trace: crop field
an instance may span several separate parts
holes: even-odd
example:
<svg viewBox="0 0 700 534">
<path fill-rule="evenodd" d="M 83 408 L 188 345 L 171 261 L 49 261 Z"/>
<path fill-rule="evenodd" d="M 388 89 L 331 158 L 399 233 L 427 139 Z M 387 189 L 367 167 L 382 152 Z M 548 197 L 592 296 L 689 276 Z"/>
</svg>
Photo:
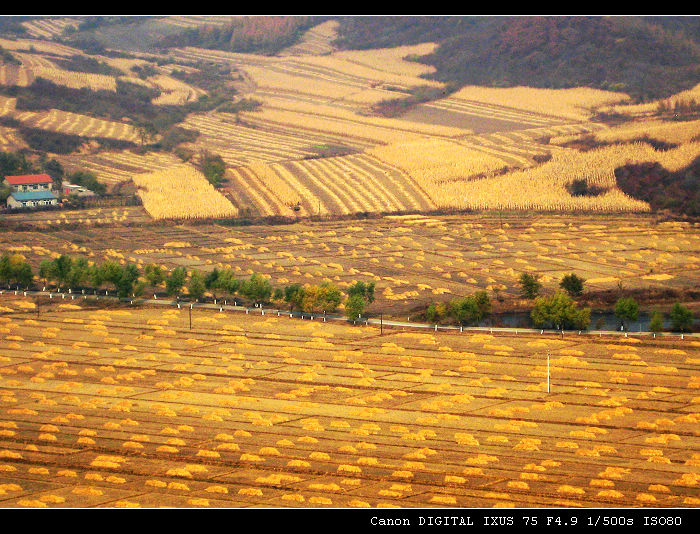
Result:
<svg viewBox="0 0 700 534">
<path fill-rule="evenodd" d="M 34 75 L 32 69 L 23 65 L 3 64 L 0 67 L 0 85 L 17 86 L 29 86 L 34 80 Z"/>
<path fill-rule="evenodd" d="M 181 162 L 176 156 L 166 153 L 150 152 L 142 155 L 127 151 L 107 151 L 96 154 L 87 154 L 60 156 L 58 158 L 65 168 L 71 170 L 83 169 L 95 172 L 101 182 L 107 185 L 112 185 L 132 179 L 133 175 L 152 171 L 162 170 Z"/>
<path fill-rule="evenodd" d="M 308 132 L 291 127 L 280 127 L 276 125 L 260 129 L 247 119 L 242 123 L 236 120 L 235 115 L 224 113 L 214 113 L 206 115 L 197 115 L 189 116 L 182 126 L 198 130 L 200 135 L 193 147 L 207 149 L 221 155 L 228 165 L 239 166 L 258 161 L 284 161 L 309 157 L 314 155 L 313 145 L 319 146 L 342 144 L 358 150 L 371 145 L 370 143 L 321 132 Z"/>
<path fill-rule="evenodd" d="M 126 206 L 122 207 L 103 207 L 80 209 L 63 209 L 59 211 L 40 211 L 17 214 L 3 214 L 3 221 L 19 224 L 23 226 L 30 226 L 39 229 L 45 229 L 49 227 L 60 227 L 66 225 L 78 225 L 88 227 L 94 225 L 135 224 L 151 222 L 152 219 L 141 206 Z M 36 247 L 20 246 L 23 250 L 35 250 Z M 74 252 L 77 248 L 71 247 Z"/>
<path fill-rule="evenodd" d="M 265 315 L 194 310 L 192 330 L 185 310 L 128 309 L 82 309 L 72 301 L 45 302 L 38 318 L 32 302 L 5 295 L 0 297 L 0 506 L 7 507 L 611 507 L 697 507 L 699 462 L 698 403 L 700 344 L 696 341 L 599 340 L 592 338 L 388 331 L 381 337 L 377 329 Z"/>
<path fill-rule="evenodd" d="M 80 21 L 79 19 L 67 17 L 62 18 L 40 19 L 22 22 L 21 24 L 27 29 L 27 33 L 32 37 L 40 39 L 46 39 L 50 40 L 55 37 L 59 37 L 67 27 L 71 27 L 75 28 L 79 25 Z"/>
<path fill-rule="evenodd" d="M 617 288 L 619 281 L 627 289 L 646 287 L 677 289 L 696 288 L 700 272 L 700 234 L 696 223 L 656 223 L 652 217 L 616 215 L 548 215 L 512 216 L 480 215 L 442 216 L 385 216 L 380 219 L 325 222 L 300 222 L 292 225 L 231 227 L 217 225 L 124 227 L 116 223 L 111 228 L 23 232 L 23 241 L 29 245 L 18 248 L 13 236 L 0 233 L 0 249 L 21 252 L 36 267 L 44 257 L 33 250 L 72 254 L 91 253 L 93 262 L 116 258 L 139 264 L 157 263 L 169 269 L 179 266 L 208 271 L 216 267 L 231 267 L 244 279 L 254 272 L 267 276 L 274 286 L 329 281 L 344 289 L 358 279 L 377 282 L 376 303 L 368 308 L 382 310 L 385 314 L 404 319 L 415 309 L 437 301 L 469 295 L 476 291 L 499 289 L 505 295 L 519 295 L 518 277 L 524 272 L 539 274 L 545 290 L 555 289 L 563 276 L 573 272 L 586 279 L 586 288 L 591 291 Z M 45 215 L 55 220 L 57 214 Z"/>
<path fill-rule="evenodd" d="M 278 53 L 279 56 L 319 55 L 324 55 L 336 51 L 331 42 L 337 38 L 337 33 L 338 21 L 331 20 L 320 24 L 306 31 L 298 43 L 285 49 Z"/>
<path fill-rule="evenodd" d="M 234 206 L 210 184 L 203 174 L 193 167 L 186 164 L 177 164 L 155 172 L 133 175 L 133 181 L 139 189 L 137 193 L 142 200 L 146 210 L 154 219 L 178 218 L 182 219 L 220 217 L 235 217 L 238 212 Z"/>
<path fill-rule="evenodd" d="M 26 143 L 19 137 L 14 129 L 0 126 L 0 148 L 3 150 L 17 150 L 15 149 L 26 147 Z"/>
<path fill-rule="evenodd" d="M 230 180 L 227 189 L 233 202 L 247 197 L 260 215 L 292 215 L 289 206 L 299 203 L 301 208 L 299 215 L 340 215 L 361 212 L 423 211 L 433 209 L 434 205 L 423 189 L 407 175 L 369 155 L 359 154 L 353 155 L 277 163 L 266 165 L 260 164 L 234 168 L 229 171 Z"/>
<path fill-rule="evenodd" d="M 53 110 L 40 112 L 26 111 L 16 112 L 14 117 L 29 127 L 49 130 L 67 134 L 72 134 L 87 137 L 102 137 L 134 142 L 139 142 L 139 137 L 135 129 L 129 124 L 101 119 L 85 115 L 52 109 Z"/>
</svg>

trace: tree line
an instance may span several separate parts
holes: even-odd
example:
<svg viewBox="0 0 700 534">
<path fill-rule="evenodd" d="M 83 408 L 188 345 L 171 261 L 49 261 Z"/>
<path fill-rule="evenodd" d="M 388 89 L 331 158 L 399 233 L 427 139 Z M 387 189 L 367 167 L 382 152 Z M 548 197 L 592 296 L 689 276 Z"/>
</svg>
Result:
<svg viewBox="0 0 700 534">
<path fill-rule="evenodd" d="M 579 306 L 575 299 L 583 296 L 585 280 L 574 273 L 567 274 L 560 280 L 558 289 L 553 295 L 541 295 L 543 285 L 536 274 L 524 273 L 519 277 L 519 297 L 533 301 L 530 317 L 535 327 L 560 330 L 585 330 L 590 327 L 591 317 L 591 308 Z M 491 314 L 491 300 L 486 291 L 478 291 L 472 295 L 447 302 L 430 304 L 424 313 L 425 320 L 436 324 L 442 321 L 450 320 L 462 326 L 469 325 L 477 325 Z M 619 319 L 621 330 L 627 330 L 630 323 L 639 319 L 639 305 L 633 297 L 620 297 L 614 307 L 614 314 Z M 680 302 L 676 302 L 668 315 L 673 331 L 688 331 L 692 326 L 694 319 L 694 313 Z M 658 310 L 652 312 L 649 329 L 653 332 L 661 332 L 664 328 L 665 315 Z"/>
<path fill-rule="evenodd" d="M 63 254 L 41 262 L 36 276 L 30 264 L 21 253 L 5 253 L 0 256 L 0 284 L 11 287 L 32 288 L 36 277 L 46 286 L 53 285 L 61 292 L 71 289 L 112 290 L 121 298 L 134 298 L 143 296 L 148 288 L 155 293 L 163 291 L 171 298 L 180 299 L 185 293 L 190 301 L 199 301 L 210 294 L 215 302 L 240 299 L 256 306 L 268 304 L 308 313 L 334 313 L 343 303 L 345 316 L 350 320 L 360 319 L 369 305 L 375 301 L 375 282 L 356 281 L 347 288 L 346 295 L 334 284 L 325 281 L 317 285 L 296 283 L 274 288 L 268 278 L 258 273 L 251 274 L 249 278 L 242 278 L 231 268 L 216 268 L 206 273 L 181 267 L 168 270 L 152 262 L 142 267 L 134 263 L 106 260 L 101 263 L 92 262 L 84 257 L 75 257 Z M 569 274 L 560 279 L 559 288 L 553 295 L 540 295 L 542 285 L 537 276 L 524 272 L 519 279 L 520 296 L 534 301 L 530 316 L 535 326 L 543 328 L 586 330 L 590 325 L 591 308 L 580 308 L 575 299 L 582 296 L 585 280 L 574 273 Z M 431 304 L 424 313 L 425 319 L 433 324 L 450 319 L 462 326 L 478 324 L 490 315 L 492 307 L 491 299 L 486 291 L 478 291 L 471 295 L 454 299 L 448 302 Z M 633 297 L 619 297 L 613 310 L 623 329 L 639 318 L 639 305 Z M 689 331 L 693 324 L 695 314 L 679 302 L 675 302 L 668 316 L 673 331 Z M 660 311 L 653 311 L 649 329 L 655 333 L 663 330 L 665 317 Z"/>
<path fill-rule="evenodd" d="M 271 304 L 288 307 L 290 311 L 299 311 L 313 313 L 334 313 L 345 301 L 347 315 L 352 318 L 363 315 L 366 306 L 374 301 L 374 282 L 357 281 L 349 287 L 347 301 L 341 289 L 329 282 L 302 285 L 297 283 L 281 287 L 273 287 L 269 279 L 255 272 L 248 278 L 240 278 L 234 270 L 229 268 L 220 269 L 216 268 L 206 273 L 181 267 L 168 270 L 159 265 L 152 263 L 142 267 L 134 263 L 106 260 L 101 263 L 91 262 L 86 257 L 63 255 L 41 261 L 36 274 L 24 256 L 18 253 L 4 253 L 0 258 L 0 283 L 7 286 L 28 289 L 34 285 L 35 278 L 45 286 L 52 286 L 61 291 L 75 290 L 114 291 L 119 298 L 140 298 L 149 290 L 155 293 L 164 292 L 169 297 L 179 299 L 185 295 L 192 301 L 201 301 L 208 293 L 215 301 L 239 299 L 255 305 Z"/>
</svg>

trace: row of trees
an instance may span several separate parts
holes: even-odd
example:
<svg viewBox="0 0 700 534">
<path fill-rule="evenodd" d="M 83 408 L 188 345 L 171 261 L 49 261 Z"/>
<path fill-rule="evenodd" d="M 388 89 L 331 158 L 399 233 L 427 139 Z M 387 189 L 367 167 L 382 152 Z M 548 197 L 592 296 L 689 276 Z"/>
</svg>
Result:
<svg viewBox="0 0 700 534">
<path fill-rule="evenodd" d="M 72 288 L 113 289 L 120 298 L 140 297 L 148 287 L 157 292 L 163 287 L 167 295 L 179 299 L 186 287 L 190 300 L 199 301 L 208 293 L 215 299 L 240 297 L 257 305 L 269 303 L 279 306 L 287 305 L 290 311 L 317 313 L 334 313 L 344 300 L 342 291 L 332 283 L 326 282 L 316 285 L 295 284 L 274 288 L 266 277 L 254 272 L 248 279 L 239 279 L 233 269 L 214 269 L 206 274 L 196 270 L 189 272 L 182 266 L 168 271 L 159 265 L 149 264 L 141 268 L 135 264 L 107 260 L 100 264 L 90 262 L 86 258 L 62 255 L 41 261 L 38 276 L 46 284 L 54 284 L 61 290 Z M 536 297 L 530 316 L 535 326 L 545 328 L 585 330 L 590 326 L 591 309 L 578 307 L 572 295 L 581 295 L 584 280 L 572 274 L 563 278 L 560 285 L 566 291 L 558 291 L 553 295 Z M 444 303 L 431 304 L 425 312 L 425 319 L 435 324 L 449 318 L 461 325 L 478 324 L 491 314 L 491 301 L 486 291 L 479 291 L 471 295 Z M 28 288 L 34 282 L 34 271 L 23 255 L 5 253 L 0 258 L 0 283 Z M 362 316 L 367 306 L 373 303 L 375 298 L 375 282 L 357 281 L 348 288 L 345 303 L 345 316 L 351 320 Z M 628 321 L 636 321 L 639 316 L 639 305 L 633 297 L 621 297 L 616 303 L 614 311 L 624 329 Z M 685 331 L 691 328 L 694 318 L 693 312 L 680 303 L 675 303 L 669 315 L 673 331 Z M 663 331 L 665 316 L 656 310 L 651 316 L 650 331 Z M 533 287 L 522 284 L 523 290 Z M 529 281 L 539 284 L 533 276 Z M 527 281 L 525 274 L 520 281 Z"/>
<path fill-rule="evenodd" d="M 113 289 L 120 298 L 141 297 L 148 288 L 156 292 L 164 288 L 167 296 L 180 298 L 186 288 L 189 299 L 199 301 L 208 293 L 216 300 L 224 298 L 231 299 L 238 297 L 259 305 L 265 303 L 289 306 L 290 311 L 299 311 L 316 313 L 336 311 L 344 299 L 342 291 L 336 286 L 328 282 L 315 285 L 292 284 L 287 286 L 274 288 L 267 278 L 256 273 L 245 279 L 239 279 L 233 269 L 214 269 L 206 274 L 196 270 L 188 272 L 183 266 L 168 271 L 158 264 L 147 264 L 142 269 L 135 264 L 107 260 L 100 264 L 89 262 L 86 258 L 61 255 L 52 259 L 43 260 L 39 266 L 38 277 L 46 284 L 54 284 L 60 290 L 85 288 L 94 290 Z M 0 283 L 30 287 L 35 278 L 31 266 L 21 254 L 4 254 L 0 259 Z M 358 281 L 348 288 L 348 317 L 356 317 L 363 313 L 366 306 L 374 301 L 375 284 Z"/>
<path fill-rule="evenodd" d="M 535 300 L 529 317 L 537 328 L 569 329 L 584 330 L 590 326 L 592 309 L 579 307 L 574 299 L 583 295 L 585 280 L 574 273 L 568 274 L 560 280 L 559 289 L 554 295 L 540 296 L 542 285 L 537 276 L 524 272 L 519 279 L 520 294 L 523 298 Z M 480 291 L 472 295 L 444 303 L 431 304 L 425 311 L 425 320 L 434 323 L 449 319 L 461 325 L 478 324 L 490 315 L 491 303 L 486 291 Z M 626 329 L 629 322 L 639 320 L 639 305 L 633 297 L 620 297 L 615 305 L 614 314 L 620 321 L 621 329 Z M 692 326 L 694 318 L 692 311 L 680 303 L 675 303 L 669 315 L 673 331 L 687 331 Z M 651 315 L 650 330 L 656 332 L 663 331 L 665 317 L 661 312 L 655 311 Z"/>
</svg>

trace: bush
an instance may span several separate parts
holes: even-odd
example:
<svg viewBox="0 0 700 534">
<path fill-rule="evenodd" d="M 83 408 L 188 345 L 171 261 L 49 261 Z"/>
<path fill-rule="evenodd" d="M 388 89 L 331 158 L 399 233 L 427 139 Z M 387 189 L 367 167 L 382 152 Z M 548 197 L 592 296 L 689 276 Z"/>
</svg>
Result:
<svg viewBox="0 0 700 534">
<path fill-rule="evenodd" d="M 560 283 L 560 287 L 566 291 L 570 296 L 575 297 L 581 296 L 583 292 L 583 285 L 585 281 L 584 279 L 579 277 L 576 274 L 572 273 L 563 277 Z"/>
<path fill-rule="evenodd" d="M 670 314 L 670 318 L 672 323 L 672 329 L 675 331 L 681 331 L 681 332 L 689 330 L 692 325 L 694 318 L 693 312 L 681 304 L 681 303 L 676 302 L 673 307 Z"/>
<path fill-rule="evenodd" d="M 615 315 L 621 320 L 621 325 L 624 329 L 626 319 L 628 321 L 637 321 L 639 309 L 636 300 L 631 297 L 624 297 L 619 299 L 616 303 L 614 310 Z"/>
<path fill-rule="evenodd" d="M 528 299 L 533 299 L 538 296 L 541 289 L 542 285 L 538 280 L 537 275 L 533 275 L 528 273 L 524 273 L 519 277 L 519 282 L 521 286 L 521 296 Z"/>
<path fill-rule="evenodd" d="M 658 311 L 654 311 L 651 317 L 649 328 L 650 332 L 661 332 L 663 329 L 664 318 L 662 313 Z"/>
<path fill-rule="evenodd" d="M 553 327 L 557 329 L 572 329 L 583 330 L 588 328 L 590 324 L 590 308 L 579 309 L 571 297 L 565 293 L 558 291 L 555 295 L 548 297 L 541 297 L 536 299 L 531 315 L 534 324 L 539 327 Z"/>
</svg>

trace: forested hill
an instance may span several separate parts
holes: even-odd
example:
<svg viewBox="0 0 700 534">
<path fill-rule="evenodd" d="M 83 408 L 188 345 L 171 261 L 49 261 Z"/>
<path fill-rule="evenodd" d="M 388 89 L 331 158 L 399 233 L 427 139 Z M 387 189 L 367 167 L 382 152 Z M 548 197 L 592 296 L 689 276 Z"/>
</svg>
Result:
<svg viewBox="0 0 700 534">
<path fill-rule="evenodd" d="M 496 86 L 526 85 L 535 87 L 558 88 L 581 86 L 623 91 L 639 99 L 660 98 L 692 87 L 700 83 L 700 25 L 695 17 L 426 17 L 341 17 L 336 45 L 350 49 L 378 48 L 437 41 L 440 45 L 433 54 L 416 60 L 436 66 L 435 79 L 460 85 L 470 84 Z"/>
</svg>

